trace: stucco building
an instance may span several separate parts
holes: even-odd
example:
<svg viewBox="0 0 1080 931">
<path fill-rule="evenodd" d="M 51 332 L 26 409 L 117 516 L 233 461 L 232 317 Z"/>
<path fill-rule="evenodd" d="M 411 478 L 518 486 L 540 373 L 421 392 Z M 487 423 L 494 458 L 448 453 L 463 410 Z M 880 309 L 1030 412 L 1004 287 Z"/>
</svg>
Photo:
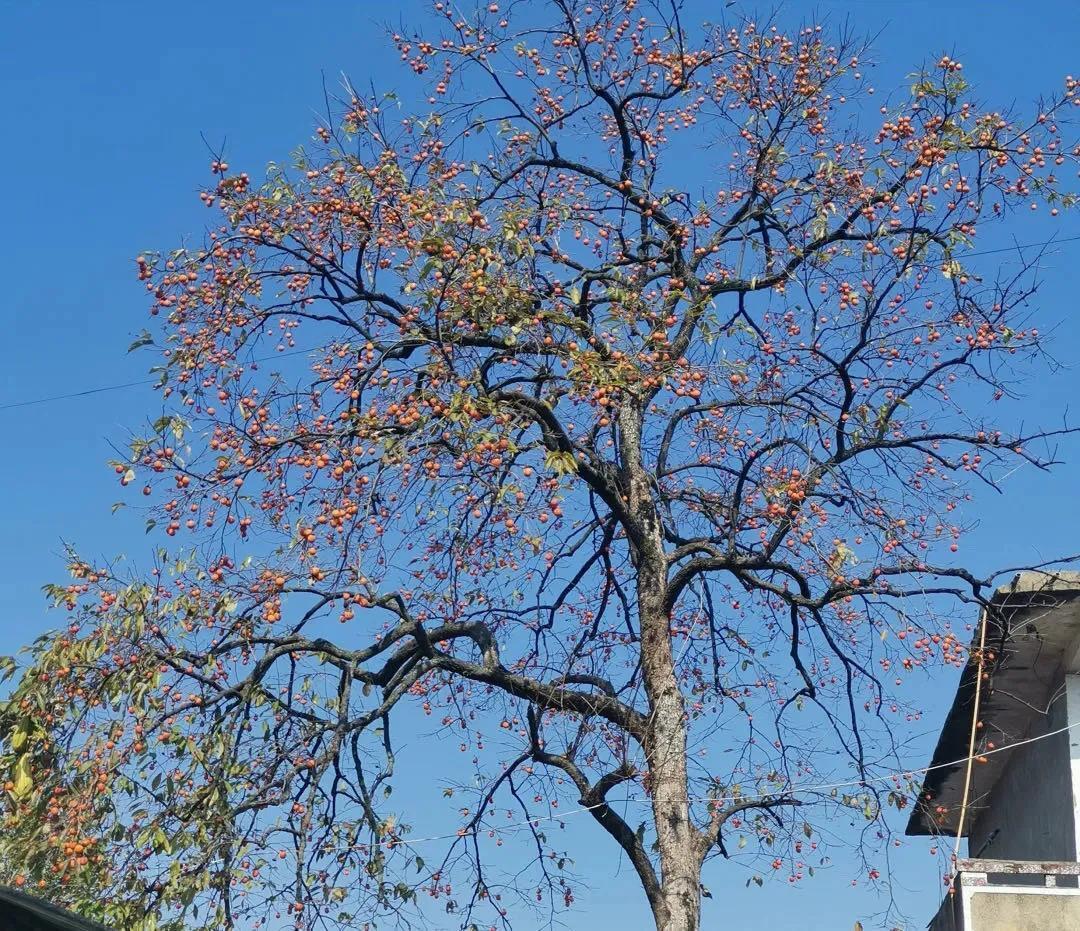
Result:
<svg viewBox="0 0 1080 931">
<path fill-rule="evenodd" d="M 960 818 L 967 766 L 965 762 L 970 742 L 978 668 L 973 662 L 964 671 L 906 831 L 912 835 L 941 835 L 952 840 L 960 829 L 967 840 L 967 858 L 958 862 L 954 888 L 931 923 L 930 931 L 1017 931 L 1080 928 L 1080 856 L 1080 572 L 1025 572 L 996 592 L 986 613 L 986 657 L 979 706 L 976 748 L 966 817 Z M 972 651 L 978 648 L 980 632 L 977 625 Z"/>
</svg>

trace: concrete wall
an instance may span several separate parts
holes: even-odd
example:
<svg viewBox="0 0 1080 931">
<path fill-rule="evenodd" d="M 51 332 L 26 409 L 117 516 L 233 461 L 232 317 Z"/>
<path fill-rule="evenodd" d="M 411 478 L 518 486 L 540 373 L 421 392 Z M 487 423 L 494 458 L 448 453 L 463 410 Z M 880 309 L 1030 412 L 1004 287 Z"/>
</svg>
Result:
<svg viewBox="0 0 1080 931">
<path fill-rule="evenodd" d="M 1065 732 L 1010 751 L 1008 763 L 988 799 L 977 800 L 980 809 L 972 822 L 968 843 L 968 856 L 996 859 L 1076 861 L 1077 857 L 1070 738 L 1080 740 L 1080 733 Z M 1063 677 L 1056 698 L 1046 715 L 1037 716 L 1028 735 L 1008 735 L 1011 740 L 1034 737 L 1064 727 L 1069 717 Z M 1080 708 L 1071 709 L 1075 721 Z"/>
<path fill-rule="evenodd" d="M 928 926 L 928 931 L 1063 931 L 1080 929 L 1080 889 L 1042 886 L 1043 877 L 1039 875 L 1040 887 L 1018 885 L 1013 881 L 1021 877 L 1011 876 L 1005 885 L 971 885 L 972 874 L 963 874 L 955 894 L 946 896 L 938 913 Z"/>
<path fill-rule="evenodd" d="M 1009 892 L 984 892 L 974 892 L 968 903 L 968 913 L 964 931 L 1057 931 L 1080 928 L 1080 896 L 1038 893 L 1028 894 Z"/>
</svg>

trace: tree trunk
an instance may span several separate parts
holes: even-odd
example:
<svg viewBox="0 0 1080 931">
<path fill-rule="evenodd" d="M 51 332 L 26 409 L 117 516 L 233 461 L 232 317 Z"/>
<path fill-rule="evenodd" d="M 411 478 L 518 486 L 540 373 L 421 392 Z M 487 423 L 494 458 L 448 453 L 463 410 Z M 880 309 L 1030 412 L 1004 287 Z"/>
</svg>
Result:
<svg viewBox="0 0 1080 931">
<path fill-rule="evenodd" d="M 652 792 L 654 818 L 660 855 L 662 898 L 665 914 L 656 914 L 658 931 L 698 931 L 700 924 L 700 835 L 690 818 L 689 809 L 684 702 L 675 677 L 668 618 L 642 603 L 641 622 L 643 676 L 649 703 L 650 718 L 645 744 L 648 761 L 649 786 Z M 659 598 L 650 592 L 647 601 L 662 600 L 662 590 Z M 639 589 L 639 600 L 648 592 Z"/>
<path fill-rule="evenodd" d="M 627 407 L 620 411 L 621 448 L 629 509 L 640 536 L 635 542 L 637 579 L 636 584 L 640 630 L 642 672 L 650 715 L 644 742 L 661 870 L 661 897 L 653 908 L 658 931 L 700 931 L 700 901 L 701 835 L 690 819 L 685 710 L 676 675 L 669 618 L 664 606 L 667 586 L 667 563 L 661 528 L 649 480 L 640 455 L 640 416 L 637 410 Z"/>
</svg>

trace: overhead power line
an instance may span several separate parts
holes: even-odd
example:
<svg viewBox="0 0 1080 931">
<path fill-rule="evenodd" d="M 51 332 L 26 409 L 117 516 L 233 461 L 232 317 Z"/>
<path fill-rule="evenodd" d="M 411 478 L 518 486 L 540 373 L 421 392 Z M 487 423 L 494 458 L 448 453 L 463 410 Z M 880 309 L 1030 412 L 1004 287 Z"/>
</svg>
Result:
<svg viewBox="0 0 1080 931">
<path fill-rule="evenodd" d="M 69 393 L 14 402 L 0 405 L 0 411 L 37 405 L 78 398 L 100 393 L 126 389 L 132 387 L 153 384 L 157 382 L 158 378 L 150 378 L 120 384 L 97 387 Z M 259 363 L 270 361 L 279 358 L 298 355 L 312 351 L 307 349 L 300 349 L 258 358 L 252 361 Z"/>
<path fill-rule="evenodd" d="M 681 805 L 687 802 L 703 802 L 713 804 L 734 804 L 757 801 L 765 802 L 788 798 L 801 794 L 813 794 L 845 788 L 858 789 L 874 784 L 894 784 L 898 781 L 910 780 L 939 769 L 956 767 L 968 762 L 969 756 L 948 762 L 914 769 L 903 770 L 855 779 L 807 785 L 794 785 L 768 793 L 753 793 L 717 797 L 709 796 L 693 796 L 672 800 L 672 804 Z M 638 796 L 606 800 L 550 814 L 540 815 L 501 825 L 477 825 L 471 828 L 463 828 L 454 833 L 415 838 L 393 838 L 362 845 L 326 848 L 326 852 L 340 852 L 377 846 L 406 847 L 416 844 L 491 833 L 495 834 L 533 826 L 541 822 L 557 821 L 607 805 L 634 803 L 655 806 L 656 799 Z M 1075 722 L 1052 731 L 982 752 L 978 757 L 985 757 L 1009 751 L 1068 732 L 1080 726 L 1080 722 Z"/>
<path fill-rule="evenodd" d="M 120 390 L 154 383 L 158 379 L 144 379 L 125 383 L 96 387 L 68 393 L 0 404 L 0 411 L 16 409 L 84 397 L 96 394 Z M 1046 246 L 1080 241 L 1080 235 L 1057 238 L 1043 241 L 964 253 L 964 257 L 990 255 Z M 280 353 L 254 360 L 259 363 L 282 357 L 300 354 L 310 350 L 298 350 L 284 353 Z"/>
<path fill-rule="evenodd" d="M 0 405 L 0 410 L 6 410 L 71 399 L 153 383 L 157 379 L 144 379 L 115 385 L 103 386 L 66 394 L 44 397 Z"/>
</svg>

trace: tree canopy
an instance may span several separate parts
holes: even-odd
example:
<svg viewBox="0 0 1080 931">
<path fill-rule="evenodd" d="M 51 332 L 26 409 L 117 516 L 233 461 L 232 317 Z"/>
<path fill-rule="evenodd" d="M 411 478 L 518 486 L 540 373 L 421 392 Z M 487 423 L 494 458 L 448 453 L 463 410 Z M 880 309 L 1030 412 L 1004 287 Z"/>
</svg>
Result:
<svg viewBox="0 0 1080 931">
<path fill-rule="evenodd" d="M 886 808 L 908 806 L 918 790 L 903 778 L 905 727 L 921 713 L 904 680 L 967 659 L 965 631 L 940 604 L 986 605 L 993 581 L 965 569 L 958 554 L 976 487 L 994 488 L 1017 462 L 1050 467 L 1056 430 L 1021 431 L 994 411 L 1042 347 L 1032 304 L 1038 263 L 978 259 L 992 226 L 1072 206 L 1077 149 L 1065 130 L 1080 98 L 1076 81 L 1019 116 L 978 104 L 959 62 L 941 56 L 891 96 L 872 89 L 869 49 L 844 32 L 749 22 L 690 29 L 675 3 L 555 0 L 465 11 L 438 1 L 432 28 L 391 37 L 426 91 L 418 101 L 346 87 L 289 168 L 272 166 L 259 184 L 215 155 L 203 200 L 217 215 L 201 243 L 136 259 L 151 304 L 165 412 L 114 466 L 131 499 L 147 495 L 149 533 L 165 536 L 143 568 L 71 554 L 72 581 L 48 589 L 67 621 L 35 644 L 2 709 L 3 854 L 25 883 L 47 883 L 68 903 L 130 929 L 396 927 L 443 909 L 462 927 L 503 927 L 524 909 L 557 919 L 580 884 L 551 827 L 567 809 L 584 809 L 635 871 L 657 929 L 699 929 L 703 868 L 710 859 L 759 858 L 762 873 L 801 882 L 833 843 L 863 843 L 871 882 Z M 444 793 L 460 819 L 453 835 L 420 848 L 424 814 L 395 807 L 395 745 L 400 728 L 439 732 L 476 778 Z"/>
</svg>

